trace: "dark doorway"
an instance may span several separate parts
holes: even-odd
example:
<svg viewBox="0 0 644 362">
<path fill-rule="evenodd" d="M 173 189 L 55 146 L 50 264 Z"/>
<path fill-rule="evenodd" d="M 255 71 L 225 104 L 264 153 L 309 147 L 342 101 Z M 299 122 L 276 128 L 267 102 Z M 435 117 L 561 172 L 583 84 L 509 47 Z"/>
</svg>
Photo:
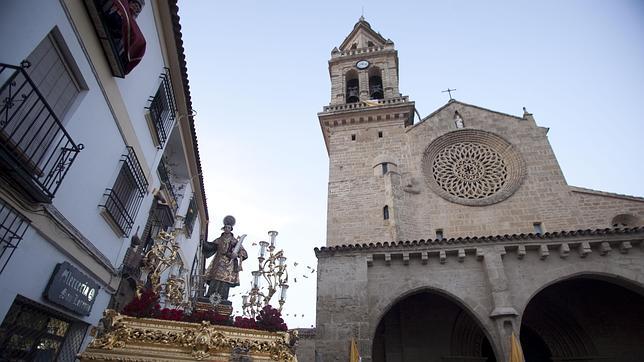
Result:
<svg viewBox="0 0 644 362">
<path fill-rule="evenodd" d="M 403 361 L 407 362 L 478 361 L 496 362 L 492 348 L 482 329 L 472 316 L 453 301 L 439 294 L 431 292 L 422 292 L 408 297 L 395 304 L 385 315 L 381 320 L 377 328 L 373 343 L 372 358 L 374 362 L 386 362 Z"/>
<path fill-rule="evenodd" d="M 644 352 L 644 297 L 630 289 L 610 281 L 587 278 L 576 278 L 554 284 L 539 292 L 529 303 L 524 313 L 520 335 L 526 362 L 561 361 L 605 361 L 630 362 L 641 361 Z"/>
</svg>

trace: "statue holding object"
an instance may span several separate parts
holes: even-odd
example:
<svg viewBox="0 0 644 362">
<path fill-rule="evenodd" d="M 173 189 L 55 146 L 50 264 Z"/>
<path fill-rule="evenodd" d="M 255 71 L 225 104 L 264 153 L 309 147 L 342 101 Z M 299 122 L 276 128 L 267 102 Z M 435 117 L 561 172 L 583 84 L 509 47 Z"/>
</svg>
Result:
<svg viewBox="0 0 644 362">
<path fill-rule="evenodd" d="M 214 256 L 207 269 L 205 275 L 205 281 L 208 286 L 208 289 L 205 295 L 213 304 L 231 305 L 232 303 L 228 300 L 229 288 L 239 286 L 239 273 L 242 269 L 242 261 L 248 258 L 247 251 L 241 246 L 246 235 L 236 238 L 232 232 L 235 221 L 234 216 L 226 216 L 224 219 L 223 231 L 220 237 L 211 242 L 204 241 L 203 248 L 204 264 L 206 259 Z"/>
</svg>

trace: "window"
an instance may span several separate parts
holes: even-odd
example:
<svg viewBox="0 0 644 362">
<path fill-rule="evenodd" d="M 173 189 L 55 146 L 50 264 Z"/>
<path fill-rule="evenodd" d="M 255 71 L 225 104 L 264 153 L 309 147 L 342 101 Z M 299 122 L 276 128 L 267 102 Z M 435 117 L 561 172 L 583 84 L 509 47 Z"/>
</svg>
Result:
<svg viewBox="0 0 644 362">
<path fill-rule="evenodd" d="M 135 218 L 142 201 L 147 192 L 148 183 L 143 173 L 143 171 L 132 147 L 128 146 L 126 154 L 122 155 L 121 162 L 121 167 L 113 188 L 106 189 L 104 195 L 104 202 L 100 205 L 104 210 L 118 229 L 125 237 L 129 234 L 134 223 Z"/>
<path fill-rule="evenodd" d="M 386 204 L 383 208 L 383 218 L 384 220 L 388 220 L 389 218 L 389 209 L 387 205 Z"/>
<path fill-rule="evenodd" d="M 3 271 L 13 253 L 18 246 L 29 224 L 28 220 L 25 218 L 9 205 L 4 203 L 0 198 L 0 274 Z"/>
<path fill-rule="evenodd" d="M 384 162 L 383 164 L 382 162 L 382 174 L 385 175 L 388 171 L 388 163 Z"/>
<path fill-rule="evenodd" d="M 542 223 L 538 222 L 534 222 L 536 223 L 533 223 L 534 233 L 539 234 L 543 234 L 543 230 Z"/>
<path fill-rule="evenodd" d="M 161 82 L 154 96 L 150 98 L 150 102 L 148 107 L 145 108 L 149 110 L 149 125 L 153 135 L 153 141 L 157 147 L 162 148 L 169 137 L 173 127 L 175 119 L 175 112 L 176 108 L 168 70 L 166 69 L 160 76 Z"/>
<path fill-rule="evenodd" d="M 49 310 L 19 295 L 14 301 L 0 326 L 0 360 L 7 361 L 73 361 L 81 346 L 87 327 L 85 323 L 72 321 L 60 314 Z"/>
<path fill-rule="evenodd" d="M 381 138 L 383 137 L 383 132 L 381 131 L 378 132 L 378 137 Z"/>
<path fill-rule="evenodd" d="M 147 222 L 143 232 L 142 239 L 144 247 L 142 248 L 146 251 L 154 244 L 154 238 L 158 235 L 160 231 L 168 231 L 168 229 L 174 226 L 174 217 L 169 205 L 157 197 L 155 197 L 153 204 L 150 210 Z"/>
<path fill-rule="evenodd" d="M 197 212 L 197 207 L 195 198 L 193 196 L 190 201 L 188 209 L 186 214 L 185 221 L 185 227 L 187 235 L 190 237 L 192 234 L 193 229 L 196 218 Z"/>
<path fill-rule="evenodd" d="M 444 235 L 443 234 L 443 230 L 441 229 L 437 229 L 436 232 L 436 239 L 439 240 L 443 240 Z"/>
<path fill-rule="evenodd" d="M 25 69 L 27 74 L 49 105 L 58 118 L 62 120 L 69 109 L 82 90 L 86 90 L 87 86 L 83 81 L 77 66 L 74 62 L 69 50 L 65 46 L 62 36 L 57 28 L 54 28 L 29 55 L 26 60 L 30 65 Z"/>
<path fill-rule="evenodd" d="M 356 140 L 356 134 L 351 134 L 351 140 L 354 141 Z"/>
</svg>

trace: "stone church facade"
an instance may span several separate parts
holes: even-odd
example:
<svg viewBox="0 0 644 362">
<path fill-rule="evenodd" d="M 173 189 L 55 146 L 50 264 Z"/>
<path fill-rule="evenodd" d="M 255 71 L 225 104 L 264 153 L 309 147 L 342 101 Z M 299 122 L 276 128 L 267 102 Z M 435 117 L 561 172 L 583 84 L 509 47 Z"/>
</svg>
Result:
<svg viewBox="0 0 644 362">
<path fill-rule="evenodd" d="M 398 56 L 392 41 L 382 37 L 362 18 L 339 47 L 332 50 L 330 62 L 331 102 L 318 114 L 329 157 L 329 176 L 327 246 L 315 249 L 318 262 L 317 323 L 314 337 L 304 338 L 301 360 L 346 361 L 351 338 L 356 338 L 363 361 L 507 361 L 511 333 L 519 336 L 528 361 L 637 361 L 644 349 L 644 198 L 607 193 L 568 185 L 547 138 L 547 128 L 540 127 L 529 112 L 514 116 L 453 100 L 416 123 L 414 103 L 398 89 Z"/>
</svg>

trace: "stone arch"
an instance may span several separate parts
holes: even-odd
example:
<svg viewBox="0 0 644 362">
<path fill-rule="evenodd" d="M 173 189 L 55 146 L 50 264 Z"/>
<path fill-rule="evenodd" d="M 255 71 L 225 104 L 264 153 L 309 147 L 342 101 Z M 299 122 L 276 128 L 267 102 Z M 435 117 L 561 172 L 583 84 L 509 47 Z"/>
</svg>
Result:
<svg viewBox="0 0 644 362">
<path fill-rule="evenodd" d="M 641 218 L 631 214 L 618 214 L 612 218 L 610 224 L 612 227 L 627 228 L 642 226 L 644 223 Z"/>
<path fill-rule="evenodd" d="M 640 307 L 644 302 L 644 288 L 620 276 L 589 272 L 564 276 L 541 286 L 530 298 L 521 314 L 521 339 L 526 356 L 532 356 L 533 361 L 550 359 L 563 360 L 584 360 L 596 358 L 624 361 L 630 361 L 627 355 L 641 355 L 644 351 L 644 347 L 637 347 L 637 341 L 644 337 L 644 333 L 638 328 L 644 321 L 644 314 Z"/>
<path fill-rule="evenodd" d="M 370 311 L 370 330 L 369 335 L 372 342 L 376 340 L 377 335 L 377 331 L 379 324 L 394 307 L 401 302 L 415 295 L 423 293 L 435 294 L 457 306 L 460 310 L 455 323 L 450 332 L 452 337 L 458 337 L 461 341 L 466 340 L 473 342 L 480 348 L 481 347 L 483 338 L 479 341 L 476 341 L 476 336 L 473 332 L 474 328 L 480 330 L 489 343 L 493 354 L 497 361 L 501 361 L 502 353 L 497 345 L 495 336 L 492 332 L 492 324 L 486 325 L 483 321 L 485 317 L 482 313 L 478 313 L 461 298 L 447 290 L 433 286 L 419 286 L 421 287 L 411 288 L 401 293 L 385 302 L 381 301 L 373 306 Z M 449 350 L 453 353 L 468 352 L 468 348 L 452 343 Z"/>
<path fill-rule="evenodd" d="M 637 281 L 637 271 L 633 270 L 621 270 L 616 268 L 608 271 L 600 267 L 599 270 L 576 270 L 572 272 L 560 275 L 544 283 L 538 284 L 537 288 L 530 292 L 527 298 L 517 304 L 518 310 L 520 317 L 519 321 L 521 324 L 524 311 L 531 300 L 538 294 L 545 289 L 549 287 L 564 281 L 580 277 L 591 278 L 607 281 L 626 288 L 639 294 L 644 295 L 644 285 Z"/>
<path fill-rule="evenodd" d="M 382 71 L 378 66 L 372 66 L 369 70 L 368 74 L 369 86 L 369 97 L 372 99 L 384 99 L 384 89 Z"/>
<path fill-rule="evenodd" d="M 360 84 L 358 72 L 352 69 L 345 73 L 345 99 L 346 103 L 355 103 L 359 101 L 360 93 Z"/>
</svg>

